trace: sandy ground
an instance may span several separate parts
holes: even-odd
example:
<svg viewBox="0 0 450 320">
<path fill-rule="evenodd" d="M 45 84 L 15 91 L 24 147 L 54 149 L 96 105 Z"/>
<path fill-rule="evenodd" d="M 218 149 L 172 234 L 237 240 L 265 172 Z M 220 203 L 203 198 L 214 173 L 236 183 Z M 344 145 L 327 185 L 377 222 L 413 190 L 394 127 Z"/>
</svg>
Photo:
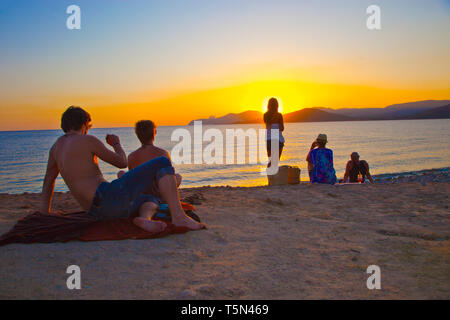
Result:
<svg viewBox="0 0 450 320">
<path fill-rule="evenodd" d="M 450 299 L 450 215 L 449 206 L 450 182 L 431 182 L 427 183 L 404 183 L 369 185 L 349 185 L 333 186 L 304 184 L 288 186 L 240 188 L 222 187 L 206 187 L 181 190 L 182 197 L 193 195 L 203 199 L 197 207 L 198 214 L 208 225 L 209 229 L 160 239 L 93 242 L 78 242 L 24 245 L 16 244 L 0 247 L 0 298 L 9 299 L 304 299 Z M 17 219 L 36 209 L 39 194 L 13 195 L 2 194 L 0 198 L 0 233 L 7 232 Z M 66 268 L 73 263 L 81 267 L 82 290 L 68 290 L 66 286 Z M 368 290 L 366 268 L 373 263 L 381 268 L 381 290 Z M 74 211 L 79 209 L 70 195 L 57 193 L 54 200 L 54 209 Z"/>
</svg>

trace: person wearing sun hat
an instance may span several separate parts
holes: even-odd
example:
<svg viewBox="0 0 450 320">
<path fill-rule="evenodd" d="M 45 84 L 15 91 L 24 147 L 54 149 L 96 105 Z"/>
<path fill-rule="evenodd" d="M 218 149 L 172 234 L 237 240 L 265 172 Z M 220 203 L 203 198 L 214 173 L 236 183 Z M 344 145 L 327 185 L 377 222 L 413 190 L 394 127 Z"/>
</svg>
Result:
<svg viewBox="0 0 450 320">
<path fill-rule="evenodd" d="M 335 170 L 333 164 L 333 153 L 331 149 L 326 148 L 326 144 L 328 143 L 327 135 L 321 133 L 312 144 L 309 152 L 306 159 L 308 163 L 308 169 L 310 177 L 310 181 L 314 183 L 335 184 L 337 180 Z"/>
</svg>

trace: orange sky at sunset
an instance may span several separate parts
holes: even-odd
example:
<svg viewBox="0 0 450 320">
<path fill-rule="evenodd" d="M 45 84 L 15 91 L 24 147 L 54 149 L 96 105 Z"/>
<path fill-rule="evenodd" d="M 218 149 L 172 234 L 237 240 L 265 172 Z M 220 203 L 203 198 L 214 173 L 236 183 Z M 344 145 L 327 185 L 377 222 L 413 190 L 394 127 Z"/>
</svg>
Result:
<svg viewBox="0 0 450 320">
<path fill-rule="evenodd" d="M 70 105 L 79 105 L 92 114 L 94 127 L 133 126 L 138 119 L 152 119 L 159 125 L 184 125 L 195 119 L 253 110 L 264 111 L 263 102 L 273 95 L 280 99 L 284 113 L 310 107 L 351 108 L 383 107 L 392 104 L 424 100 L 450 100 L 450 43 L 447 38 L 450 25 L 448 2 L 441 0 L 418 1 L 414 0 L 381 1 L 382 29 L 369 31 L 366 25 L 368 0 L 347 0 L 344 5 L 337 1 L 236 1 L 174 1 L 170 3 L 161 1 L 89 1 L 79 0 L 82 13 L 82 26 L 80 30 L 67 30 L 65 22 L 67 15 L 65 2 L 3 1 L 0 6 L 0 130 L 58 129 L 61 113 Z"/>
<path fill-rule="evenodd" d="M 345 107 L 357 108 L 362 107 L 383 107 L 390 104 L 429 99 L 448 99 L 450 95 L 450 90 L 438 90 L 386 89 L 366 86 L 312 83 L 292 81 L 273 80 L 275 81 L 261 81 L 236 86 L 186 93 L 180 93 L 164 99 L 147 102 L 110 104 L 104 105 L 94 102 L 81 104 L 92 114 L 94 127 L 133 126 L 137 119 L 151 119 L 160 125 L 183 125 L 194 119 L 212 116 L 221 116 L 231 112 L 236 113 L 251 110 L 265 111 L 265 103 L 268 97 L 274 96 L 280 99 L 283 113 L 295 111 L 302 108 L 319 106 L 336 108 Z M 16 108 L 8 110 L 2 117 L 2 127 L 8 127 L 7 122 L 21 122 L 24 127 L 31 126 L 35 128 L 58 128 L 60 116 L 66 106 L 42 109 L 25 106 L 21 109 Z"/>
</svg>

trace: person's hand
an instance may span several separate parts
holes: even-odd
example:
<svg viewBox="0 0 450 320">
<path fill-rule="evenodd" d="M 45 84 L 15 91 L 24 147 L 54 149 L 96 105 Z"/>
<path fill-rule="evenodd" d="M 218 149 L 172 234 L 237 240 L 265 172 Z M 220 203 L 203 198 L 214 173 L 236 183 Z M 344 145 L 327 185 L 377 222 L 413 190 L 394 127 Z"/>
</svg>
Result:
<svg viewBox="0 0 450 320">
<path fill-rule="evenodd" d="M 120 140 L 119 137 L 113 134 L 107 134 L 106 137 L 106 142 L 111 146 L 115 146 L 116 144 L 120 144 Z"/>
<path fill-rule="evenodd" d="M 311 150 L 314 149 L 317 145 L 317 141 L 314 141 L 311 146 Z"/>
</svg>

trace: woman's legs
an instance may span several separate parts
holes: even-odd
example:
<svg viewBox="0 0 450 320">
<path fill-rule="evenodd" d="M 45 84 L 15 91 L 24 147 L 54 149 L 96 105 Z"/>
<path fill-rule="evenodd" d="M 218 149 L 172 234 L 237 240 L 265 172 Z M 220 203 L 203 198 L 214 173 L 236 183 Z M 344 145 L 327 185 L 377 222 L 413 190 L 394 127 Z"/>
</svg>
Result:
<svg viewBox="0 0 450 320">
<path fill-rule="evenodd" d="M 271 140 L 267 140 L 267 152 L 269 160 L 267 167 L 270 167 L 271 165 Z M 281 159 L 282 151 L 283 151 L 284 143 L 282 142 L 278 142 L 279 147 L 278 152 L 278 158 Z M 274 141 L 277 142 L 277 140 Z"/>
<path fill-rule="evenodd" d="M 284 143 L 280 142 L 279 143 L 279 160 L 281 157 L 284 145 Z"/>
<path fill-rule="evenodd" d="M 166 175 L 159 179 L 158 183 L 158 187 L 161 194 L 163 198 L 168 204 L 172 219 L 172 223 L 176 226 L 184 227 L 188 227 L 190 229 L 196 230 L 204 228 L 205 224 L 197 222 L 187 216 L 181 206 L 178 192 L 176 179 L 174 175 Z"/>
</svg>

